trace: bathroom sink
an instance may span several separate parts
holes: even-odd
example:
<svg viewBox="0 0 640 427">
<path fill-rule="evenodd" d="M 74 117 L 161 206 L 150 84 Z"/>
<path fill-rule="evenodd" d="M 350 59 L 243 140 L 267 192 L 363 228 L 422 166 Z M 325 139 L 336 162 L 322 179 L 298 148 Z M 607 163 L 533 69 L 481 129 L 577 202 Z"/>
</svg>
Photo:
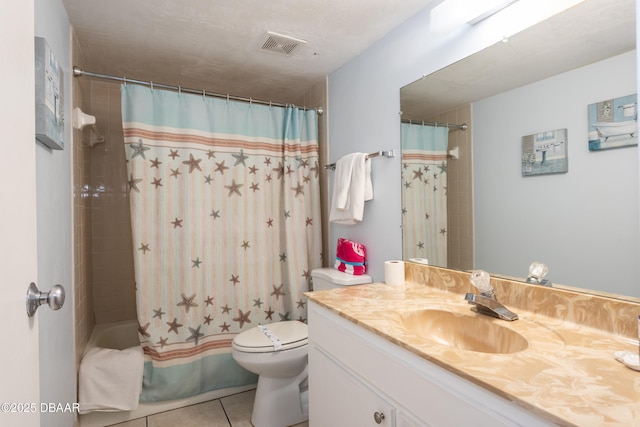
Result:
<svg viewBox="0 0 640 427">
<path fill-rule="evenodd" d="M 411 333 L 446 346 L 477 352 L 500 354 L 515 353 L 524 350 L 529 346 L 526 338 L 517 332 L 498 323 L 503 321 L 480 315 L 469 315 L 434 309 L 435 310 L 420 310 L 400 314 L 402 325 Z"/>
</svg>

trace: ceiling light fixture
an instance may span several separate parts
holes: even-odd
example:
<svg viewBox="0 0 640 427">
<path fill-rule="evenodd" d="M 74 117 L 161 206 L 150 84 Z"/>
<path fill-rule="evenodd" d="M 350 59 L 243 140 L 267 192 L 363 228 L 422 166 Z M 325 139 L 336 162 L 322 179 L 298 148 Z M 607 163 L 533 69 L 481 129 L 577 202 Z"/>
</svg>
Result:
<svg viewBox="0 0 640 427">
<path fill-rule="evenodd" d="M 519 0 L 446 0 L 431 10 L 430 14 L 431 20 L 431 29 L 434 33 L 443 34 L 465 23 L 475 25 L 500 11 Z"/>
</svg>

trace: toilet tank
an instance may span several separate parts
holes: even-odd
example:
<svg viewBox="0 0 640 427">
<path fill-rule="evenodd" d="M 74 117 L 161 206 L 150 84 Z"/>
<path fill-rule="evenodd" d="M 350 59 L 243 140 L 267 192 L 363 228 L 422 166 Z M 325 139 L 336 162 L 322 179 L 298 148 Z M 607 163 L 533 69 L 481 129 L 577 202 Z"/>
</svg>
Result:
<svg viewBox="0 0 640 427">
<path fill-rule="evenodd" d="M 338 288 L 345 286 L 364 284 L 373 282 L 371 276 L 367 275 L 353 275 L 339 271 L 333 268 L 320 268 L 311 270 L 311 275 L 313 279 L 313 290 L 316 291 Z"/>
</svg>

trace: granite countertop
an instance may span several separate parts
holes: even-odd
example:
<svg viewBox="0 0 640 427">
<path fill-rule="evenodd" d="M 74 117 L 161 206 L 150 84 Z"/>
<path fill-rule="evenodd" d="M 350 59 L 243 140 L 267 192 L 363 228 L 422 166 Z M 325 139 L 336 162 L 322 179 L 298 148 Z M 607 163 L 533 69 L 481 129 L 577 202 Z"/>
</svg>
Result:
<svg viewBox="0 0 640 427">
<path fill-rule="evenodd" d="M 414 281 L 420 274 L 409 272 L 405 286 L 391 286 L 380 283 L 347 287 L 340 289 L 307 293 L 308 299 L 324 307 L 430 362 L 440 366 L 559 425 L 576 426 L 621 426 L 640 425 L 640 373 L 630 369 L 614 359 L 614 351 L 638 351 L 638 341 L 628 334 L 638 326 L 620 327 L 616 319 L 601 319 L 602 329 L 576 322 L 575 312 L 583 312 L 582 307 L 602 303 L 577 294 L 571 308 L 556 303 L 553 310 L 526 311 L 510 294 L 505 298 L 517 306 L 504 305 L 519 315 L 519 320 L 512 322 L 496 319 L 471 311 L 471 307 L 464 299 L 465 289 L 458 284 L 465 281 L 464 272 L 441 273 L 446 270 L 430 267 L 431 278 L 446 278 L 456 286 L 438 286 L 439 280 L 431 280 L 436 286 Z M 507 354 L 487 353 L 467 350 L 440 344 L 421 337 L 405 327 L 403 321 L 412 313 L 421 310 L 443 310 L 467 316 L 483 317 L 477 322 L 495 322 L 497 327 L 507 328 L 526 338 L 528 344 L 526 349 Z M 627 318 L 630 312 L 640 313 L 638 304 L 620 309 Z M 528 290 L 523 291 L 516 288 L 527 285 L 507 283 L 516 293 L 527 294 Z M 604 303 L 609 305 L 609 317 L 616 317 L 616 313 L 611 313 L 611 302 L 605 299 Z M 503 284 L 494 284 L 499 299 Z M 549 316 L 560 311 L 564 316 Z M 563 292 L 547 289 L 544 293 Z M 605 314 L 608 310 L 593 310 Z"/>
</svg>

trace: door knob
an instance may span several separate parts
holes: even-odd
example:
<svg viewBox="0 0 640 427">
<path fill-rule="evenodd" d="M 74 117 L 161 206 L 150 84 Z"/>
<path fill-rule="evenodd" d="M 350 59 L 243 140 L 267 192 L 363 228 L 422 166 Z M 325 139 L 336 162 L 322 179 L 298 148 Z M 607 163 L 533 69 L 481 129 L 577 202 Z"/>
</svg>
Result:
<svg viewBox="0 0 640 427">
<path fill-rule="evenodd" d="M 377 424 L 381 424 L 385 419 L 385 417 L 384 413 L 380 412 L 375 412 L 374 415 L 374 419 Z"/>
<path fill-rule="evenodd" d="M 65 293 L 64 288 L 60 285 L 53 286 L 49 292 L 40 292 L 35 283 L 31 283 L 28 288 L 26 305 L 28 317 L 33 317 L 35 314 L 38 307 L 44 303 L 47 303 L 52 310 L 58 310 L 63 306 L 65 299 Z"/>
</svg>

